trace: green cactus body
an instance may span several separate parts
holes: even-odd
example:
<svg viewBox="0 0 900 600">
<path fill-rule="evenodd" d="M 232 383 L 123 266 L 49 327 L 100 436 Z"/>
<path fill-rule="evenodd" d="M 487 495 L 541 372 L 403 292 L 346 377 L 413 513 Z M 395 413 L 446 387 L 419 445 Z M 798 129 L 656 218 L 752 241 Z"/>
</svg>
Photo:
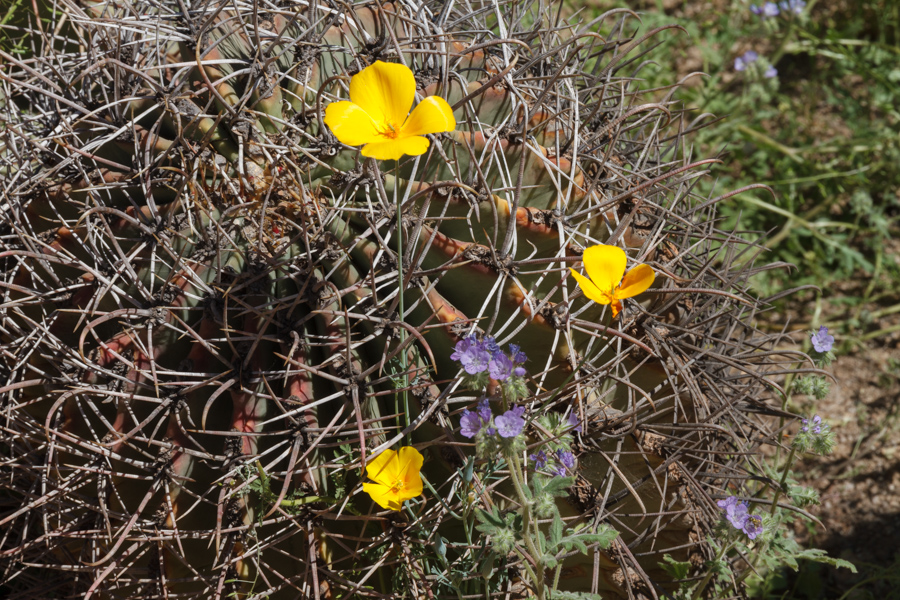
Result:
<svg viewBox="0 0 900 600">
<path fill-rule="evenodd" d="M 2 307 L 4 472 L 1 553 L 12 564 L 10 590 L 42 590 L 67 598 L 264 598 L 436 597 L 450 588 L 475 593 L 485 582 L 477 572 L 442 580 L 421 549 L 446 539 L 459 566 L 488 560 L 489 553 L 461 534 L 468 490 L 460 470 L 471 450 L 458 435 L 458 412 L 476 400 L 458 385 L 460 366 L 450 358 L 454 345 L 469 333 L 490 334 L 527 352 L 532 415 L 570 409 L 589 419 L 579 445 L 580 477 L 562 511 L 571 522 L 610 523 L 621 533 L 616 548 L 566 558 L 560 589 L 621 595 L 673 584 L 657 566 L 663 554 L 709 559 L 704 540 L 716 515 L 709 494 L 733 466 L 722 447 L 751 452 L 766 426 L 743 409 L 763 412 L 774 339 L 752 328 L 752 318 L 764 304 L 747 293 L 749 243 L 715 227 L 715 199 L 695 198 L 691 188 L 706 162 L 692 162 L 682 140 L 688 125 L 669 94 L 657 102 L 642 100 L 634 82 L 642 40 L 629 41 L 630 16 L 613 12 L 589 27 L 565 21 L 540 3 L 370 3 L 222 3 L 68 2 L 42 26 L 58 35 L 3 69 L 0 142 Z M 394 162 L 367 161 L 335 139 L 320 120 L 327 103 L 347 97 L 348 78 L 375 60 L 406 63 L 417 77 L 419 96 L 440 95 L 454 107 L 458 129 L 433 137 L 428 153 Z M 655 285 L 614 320 L 609 310 L 584 298 L 568 275 L 585 246 L 617 244 L 658 272 Z M 423 473 L 433 487 L 397 515 L 385 515 L 361 490 L 363 462 L 402 440 L 427 454 Z M 470 488 L 480 504 L 510 506 L 503 474 L 499 483 L 475 479 Z M 504 586 L 525 593 L 515 574 Z"/>
</svg>

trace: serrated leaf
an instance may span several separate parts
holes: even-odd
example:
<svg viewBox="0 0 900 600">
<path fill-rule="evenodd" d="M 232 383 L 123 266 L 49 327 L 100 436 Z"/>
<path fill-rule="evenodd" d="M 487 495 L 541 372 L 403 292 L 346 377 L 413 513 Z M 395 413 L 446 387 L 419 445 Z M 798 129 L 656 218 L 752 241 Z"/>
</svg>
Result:
<svg viewBox="0 0 900 600">
<path fill-rule="evenodd" d="M 601 595 L 585 592 L 572 592 L 555 590 L 550 592 L 549 597 L 550 600 L 608 600 Z"/>
<path fill-rule="evenodd" d="M 548 480 L 544 486 L 543 491 L 557 497 L 568 495 L 568 488 L 574 484 L 575 479 L 571 477 L 555 477 Z"/>
<path fill-rule="evenodd" d="M 477 508 L 475 513 L 478 520 L 483 524 L 493 526 L 494 528 L 507 527 L 507 520 L 501 517 L 496 506 L 493 506 L 491 512 L 488 512 L 480 508 Z"/>
<path fill-rule="evenodd" d="M 683 579 L 687 577 L 692 566 L 690 562 L 681 562 L 677 561 L 667 553 L 663 557 L 663 562 L 658 563 L 659 566 L 675 579 Z"/>
<path fill-rule="evenodd" d="M 830 565 L 839 568 L 846 568 L 850 569 L 852 573 L 858 573 L 855 565 L 843 559 L 829 557 L 825 551 L 821 549 L 805 549 L 800 552 L 795 554 L 793 558 L 807 560 Z M 798 570 L 795 566 L 793 570 Z"/>
</svg>

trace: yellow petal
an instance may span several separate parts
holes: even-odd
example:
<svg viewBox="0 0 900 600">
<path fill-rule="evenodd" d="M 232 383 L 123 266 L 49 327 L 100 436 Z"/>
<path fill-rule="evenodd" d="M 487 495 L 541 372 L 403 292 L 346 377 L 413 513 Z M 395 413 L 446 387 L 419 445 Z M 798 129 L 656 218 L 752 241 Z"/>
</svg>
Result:
<svg viewBox="0 0 900 600">
<path fill-rule="evenodd" d="M 612 313 L 612 317 L 614 320 L 623 309 L 622 303 L 618 300 L 614 300 L 611 304 Z"/>
<path fill-rule="evenodd" d="M 416 87 L 414 75 L 409 68 L 401 64 L 388 63 L 377 61 L 352 77 L 350 85 L 350 100 L 361 107 L 385 131 L 388 124 L 398 127 L 404 123 L 414 100 Z"/>
<path fill-rule="evenodd" d="M 596 245 L 587 248 L 583 255 L 583 261 L 587 274 L 595 285 L 602 291 L 609 293 L 618 286 L 625 272 L 627 260 L 625 252 L 617 246 L 603 245 Z"/>
<path fill-rule="evenodd" d="M 392 139 L 387 139 L 382 136 L 380 141 L 368 144 L 362 148 L 361 152 L 363 156 L 369 157 L 381 160 L 397 160 L 405 154 L 416 156 L 420 155 L 426 152 L 430 144 L 428 139 L 420 136 Z"/>
<path fill-rule="evenodd" d="M 423 486 L 420 474 L 424 459 L 421 453 L 415 447 L 401 447 L 399 453 L 400 477 L 404 483 L 404 487 L 401 493 L 405 500 L 418 496 L 422 493 Z"/>
<path fill-rule="evenodd" d="M 401 128 L 398 137 L 415 136 L 452 131 L 456 128 L 456 123 L 451 106 L 443 98 L 436 96 L 429 96 L 417 105 Z"/>
<path fill-rule="evenodd" d="M 369 114 L 359 106 L 351 102 L 341 101 L 329 104 L 326 108 L 324 122 L 332 131 L 337 139 L 344 144 L 355 146 L 385 139 L 378 134 L 375 122 Z"/>
<path fill-rule="evenodd" d="M 397 511 L 401 510 L 402 504 L 398 499 L 396 493 L 392 492 L 390 487 L 375 483 L 363 483 L 363 491 L 367 493 L 377 504 L 383 508 Z"/>
<path fill-rule="evenodd" d="M 648 265 L 644 264 L 640 264 L 626 273 L 619 288 L 615 292 L 615 297 L 621 299 L 633 297 L 646 291 L 653 282 L 655 278 L 655 274 L 652 268 Z"/>
<path fill-rule="evenodd" d="M 571 273 L 576 279 L 584 294 L 590 299 L 600 304 L 609 304 L 612 299 L 610 294 L 601 290 L 595 286 L 591 280 L 581 275 L 573 269 L 570 269 Z"/>
<path fill-rule="evenodd" d="M 397 458 L 397 453 L 393 450 L 388 449 L 384 451 L 372 460 L 366 464 L 366 472 L 369 478 L 381 484 L 388 486 L 392 486 L 400 477 L 400 464 Z"/>
</svg>

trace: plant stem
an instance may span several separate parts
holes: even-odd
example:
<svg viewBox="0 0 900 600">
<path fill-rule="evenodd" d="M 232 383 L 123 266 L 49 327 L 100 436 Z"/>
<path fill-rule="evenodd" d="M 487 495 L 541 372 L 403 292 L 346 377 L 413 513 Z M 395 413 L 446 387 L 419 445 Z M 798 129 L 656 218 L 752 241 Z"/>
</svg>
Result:
<svg viewBox="0 0 900 600">
<path fill-rule="evenodd" d="M 403 260 L 404 252 L 403 246 L 402 203 L 398 187 L 394 185 L 394 195 L 396 210 L 397 254 L 398 276 L 398 320 L 402 323 L 405 317 Z M 410 425 L 408 393 L 409 384 L 408 351 L 404 350 L 400 356 L 403 381 L 402 402 L 406 428 Z M 407 338 L 405 328 L 399 327 L 399 340 L 401 347 Z M 399 164 L 395 168 L 395 181 L 399 181 Z"/>
<path fill-rule="evenodd" d="M 533 517 L 531 511 L 531 502 L 523 487 L 521 472 L 521 467 L 518 456 L 510 452 L 507 458 L 510 476 L 522 507 L 523 523 L 523 540 L 535 564 L 536 572 L 532 572 L 526 563 L 526 568 L 532 577 L 537 600 L 544 600 L 544 576 L 545 570 L 542 558 L 543 554 L 535 544 L 536 536 L 532 536 L 531 531 Z"/>
<path fill-rule="evenodd" d="M 703 591 L 712 578 L 715 571 L 713 569 L 709 569 L 705 577 L 698 585 L 690 599 L 693 600 L 698 600 Z M 730 547 L 730 545 L 726 545 L 721 548 L 715 559 L 716 563 L 722 558 Z"/>
</svg>

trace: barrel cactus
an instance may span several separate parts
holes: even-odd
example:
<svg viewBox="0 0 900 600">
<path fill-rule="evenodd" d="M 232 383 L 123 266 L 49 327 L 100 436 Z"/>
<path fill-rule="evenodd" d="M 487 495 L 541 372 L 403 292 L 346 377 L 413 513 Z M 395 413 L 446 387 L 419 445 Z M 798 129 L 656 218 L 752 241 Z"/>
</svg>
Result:
<svg viewBox="0 0 900 600">
<path fill-rule="evenodd" d="M 174 2 L 65 0 L 30 22 L 30 47 L 4 57 L 0 75 L 0 236 L 3 454 L 0 554 L 8 597 L 105 598 L 268 598 L 455 597 L 461 593 L 532 594 L 518 558 L 465 536 L 472 506 L 514 508 L 502 462 L 487 476 L 460 427 L 460 417 L 485 400 L 465 388 L 456 350 L 463 341 L 516 344 L 524 371 L 526 439 L 535 444 L 539 414 L 580 424 L 573 440 L 577 481 L 557 503 L 567 523 L 616 529 L 615 543 L 560 555 L 559 589 L 628 598 L 678 586 L 660 564 L 666 554 L 701 571 L 711 552 L 705 541 L 720 514 L 715 504 L 748 477 L 741 458 L 771 438 L 767 400 L 779 391 L 778 336 L 756 330 L 753 320 L 768 304 L 749 292 L 757 247 L 716 220 L 716 205 L 730 196 L 700 197 L 694 187 L 714 159 L 693 160 L 688 135 L 704 122 L 679 109 L 673 89 L 641 91 L 642 55 L 664 28 L 635 39 L 632 12 L 617 9 L 584 23 L 542 2 Z M 352 100 L 353 77 L 376 65 L 403 65 L 411 75 L 416 106 L 440 97 L 454 121 L 422 134 L 415 151 L 380 157 L 344 143 L 328 107 Z M 421 452 L 423 492 L 385 510 L 364 491 L 366 467 L 400 446 Z M 649 290 L 595 302 L 581 266 L 587 248 L 622 248 L 630 271 L 656 273 Z M 502 384 L 488 379 L 485 396 Z"/>
</svg>

